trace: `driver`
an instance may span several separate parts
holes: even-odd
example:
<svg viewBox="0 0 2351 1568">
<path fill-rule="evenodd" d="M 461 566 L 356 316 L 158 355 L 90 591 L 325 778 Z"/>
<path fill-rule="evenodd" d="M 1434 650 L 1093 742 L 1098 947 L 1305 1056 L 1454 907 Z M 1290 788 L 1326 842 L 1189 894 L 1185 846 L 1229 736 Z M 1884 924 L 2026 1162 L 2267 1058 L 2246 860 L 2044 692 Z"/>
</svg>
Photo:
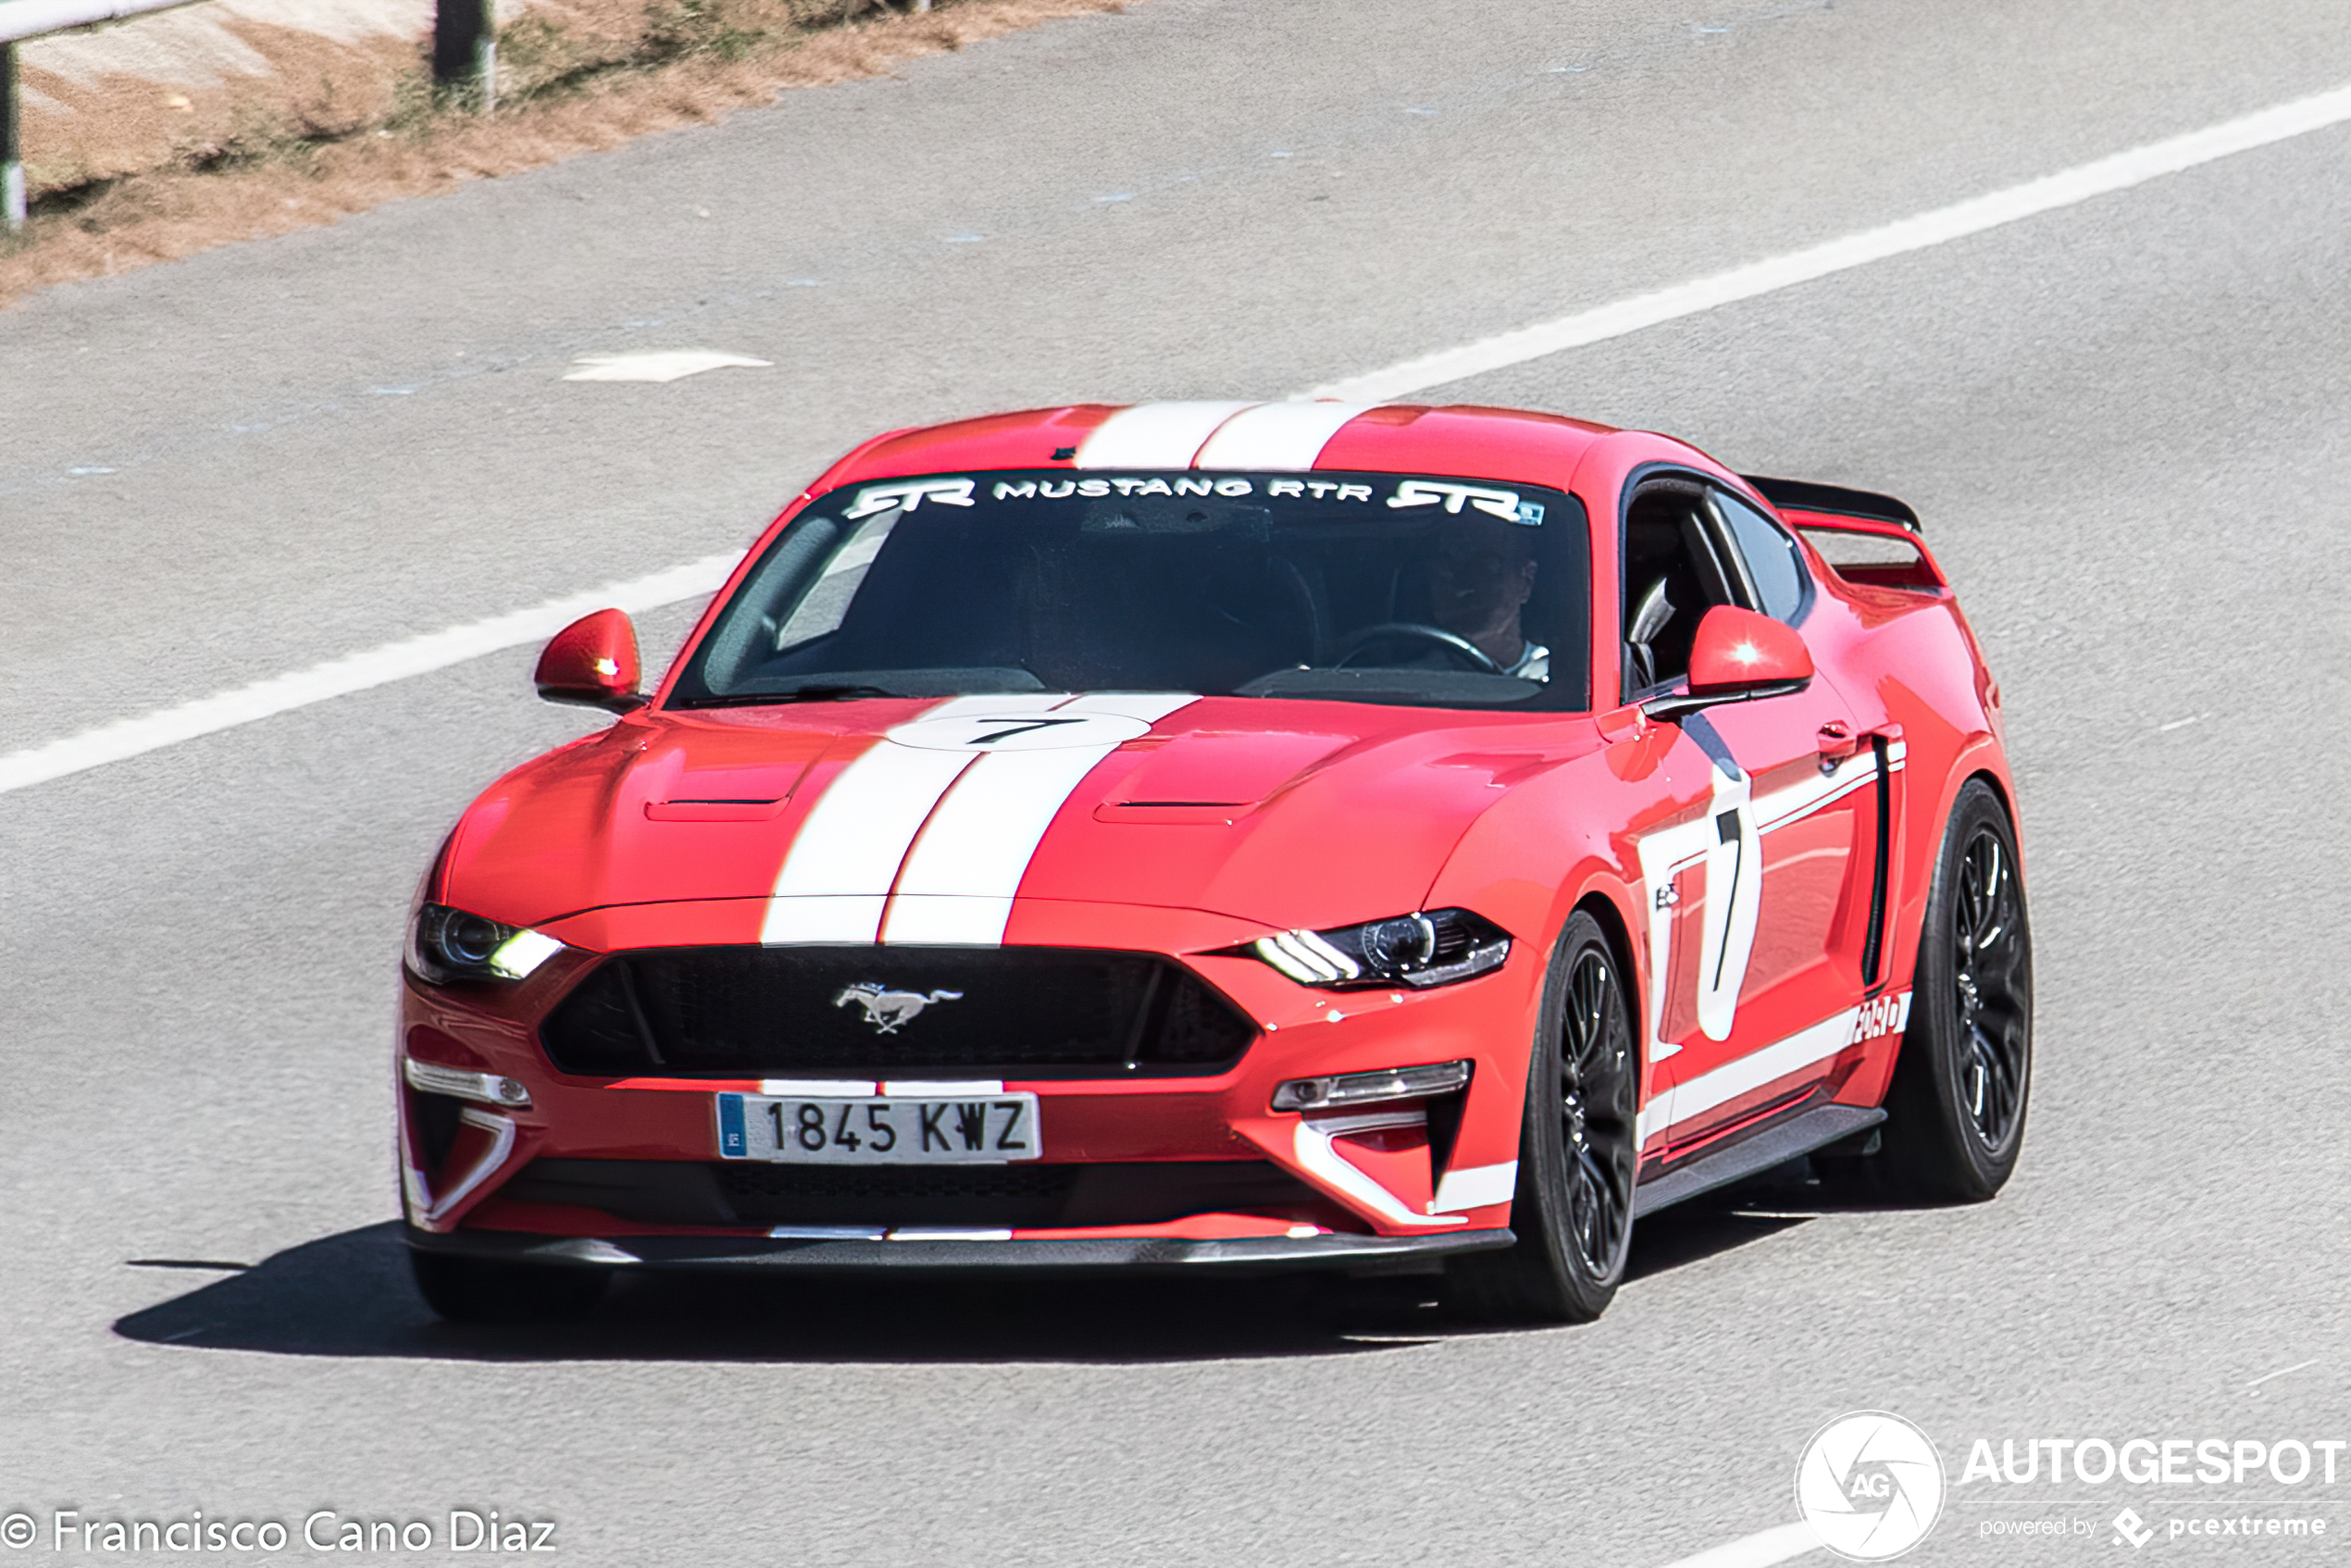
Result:
<svg viewBox="0 0 2351 1568">
<path fill-rule="evenodd" d="M 1484 517 L 1448 518 L 1424 566 L 1433 623 L 1468 640 L 1493 660 L 1502 674 L 1541 683 L 1549 678 L 1549 648 L 1525 639 L 1520 620 L 1532 593 L 1537 569 L 1535 529 Z"/>
</svg>

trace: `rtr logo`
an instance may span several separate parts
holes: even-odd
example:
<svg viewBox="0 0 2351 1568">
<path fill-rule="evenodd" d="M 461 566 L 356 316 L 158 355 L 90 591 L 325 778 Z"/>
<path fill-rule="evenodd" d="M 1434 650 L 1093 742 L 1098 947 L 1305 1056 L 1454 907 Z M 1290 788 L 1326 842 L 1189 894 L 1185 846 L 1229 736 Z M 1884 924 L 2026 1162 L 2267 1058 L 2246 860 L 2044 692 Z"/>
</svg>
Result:
<svg viewBox="0 0 2351 1568">
<path fill-rule="evenodd" d="M 862 488 L 853 504 L 841 514 L 848 520 L 856 520 L 895 507 L 911 514 L 926 500 L 960 506 L 972 506 L 976 482 L 968 479 L 934 479 L 884 484 Z"/>
<path fill-rule="evenodd" d="M 1477 510 L 1507 521 L 1539 521 L 1539 512 L 1534 520 L 1523 517 L 1517 492 L 1424 479 L 1402 479 L 1386 504 L 1389 508 L 1399 509 L 1441 504 L 1448 514 L 1460 515 L 1465 503 Z"/>
<path fill-rule="evenodd" d="M 1865 1411 L 1841 1416 L 1814 1434 L 1798 1462 L 1796 1489 L 1798 1510 L 1822 1545 L 1838 1555 L 1859 1562 L 1883 1562 L 1903 1554 L 1925 1537 L 1940 1516 L 1946 1479 L 1938 1452 L 1920 1429 L 1897 1415 Z"/>
</svg>

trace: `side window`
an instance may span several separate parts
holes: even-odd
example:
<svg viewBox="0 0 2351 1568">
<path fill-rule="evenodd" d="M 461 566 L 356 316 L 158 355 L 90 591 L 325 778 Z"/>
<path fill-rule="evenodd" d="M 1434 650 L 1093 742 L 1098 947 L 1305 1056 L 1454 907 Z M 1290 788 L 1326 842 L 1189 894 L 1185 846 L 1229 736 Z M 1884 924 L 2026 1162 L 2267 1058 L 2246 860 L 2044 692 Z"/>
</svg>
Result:
<svg viewBox="0 0 2351 1568">
<path fill-rule="evenodd" d="M 1715 492 L 1711 496 L 1714 507 L 1743 562 L 1759 602 L 1757 607 L 1783 623 L 1793 623 L 1808 601 L 1809 578 L 1795 543 L 1782 529 L 1752 505 L 1728 492 Z"/>
<path fill-rule="evenodd" d="M 1627 511 L 1623 545 L 1621 612 L 1624 652 L 1623 691 L 1627 699 L 1686 676 L 1697 625 L 1709 608 L 1739 603 L 1740 595 L 1717 549 L 1702 493 L 1695 486 L 1656 485 L 1636 492 Z"/>
</svg>

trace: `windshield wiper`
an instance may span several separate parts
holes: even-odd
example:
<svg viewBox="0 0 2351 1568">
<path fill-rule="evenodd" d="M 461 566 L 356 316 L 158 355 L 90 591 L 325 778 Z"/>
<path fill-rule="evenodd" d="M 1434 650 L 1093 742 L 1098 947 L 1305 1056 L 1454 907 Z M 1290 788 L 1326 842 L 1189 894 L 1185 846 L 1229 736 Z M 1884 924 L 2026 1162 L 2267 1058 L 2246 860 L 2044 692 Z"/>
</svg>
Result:
<svg viewBox="0 0 2351 1568">
<path fill-rule="evenodd" d="M 900 697 L 905 694 L 874 685 L 857 683 L 813 683 L 778 691 L 716 695 L 689 700 L 677 705 L 693 709 L 787 703 L 800 702 L 836 701 Z"/>
</svg>

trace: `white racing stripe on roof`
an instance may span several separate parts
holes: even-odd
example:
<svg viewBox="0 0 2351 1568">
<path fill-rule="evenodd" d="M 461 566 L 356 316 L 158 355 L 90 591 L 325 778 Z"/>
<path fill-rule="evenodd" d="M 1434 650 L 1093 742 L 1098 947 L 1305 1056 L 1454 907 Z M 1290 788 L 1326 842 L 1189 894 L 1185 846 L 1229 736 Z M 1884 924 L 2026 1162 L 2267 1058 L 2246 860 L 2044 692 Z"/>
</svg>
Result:
<svg viewBox="0 0 2351 1568">
<path fill-rule="evenodd" d="M 804 942 L 872 942 L 877 939 L 888 894 L 914 840 L 940 798 L 976 759 L 969 753 L 903 747 L 878 740 L 836 777 L 800 827 L 779 871 L 763 924 L 762 941 L 773 945 Z M 1007 694 L 963 697 L 942 703 L 924 716 L 932 718 L 1033 710 L 1054 700 Z"/>
<path fill-rule="evenodd" d="M 1256 404 L 1246 401 L 1170 401 L 1138 404 L 1119 411 L 1093 429 L 1078 447 L 1074 466 L 1080 468 L 1110 468 L 1172 469 L 1191 467 L 1196 454 L 1225 422 Z"/>
<path fill-rule="evenodd" d="M 944 793 L 904 861 L 881 931 L 881 940 L 895 945 L 1001 945 L 1016 890 L 1053 818 L 1088 773 L 1124 741 L 1115 740 L 1098 745 L 1037 750 L 1004 750 L 987 753 Z M 1115 693 L 1077 697 L 1052 708 L 1053 713 L 1113 715 L 1151 723 L 1198 699 L 1187 693 Z"/>
<path fill-rule="evenodd" d="M 1301 471 L 1312 468 L 1324 446 L 1343 426 L 1375 404 L 1336 402 L 1288 402 L 1258 404 L 1234 416 L 1215 430 L 1193 459 L 1194 466 L 1206 469 Z"/>
</svg>

